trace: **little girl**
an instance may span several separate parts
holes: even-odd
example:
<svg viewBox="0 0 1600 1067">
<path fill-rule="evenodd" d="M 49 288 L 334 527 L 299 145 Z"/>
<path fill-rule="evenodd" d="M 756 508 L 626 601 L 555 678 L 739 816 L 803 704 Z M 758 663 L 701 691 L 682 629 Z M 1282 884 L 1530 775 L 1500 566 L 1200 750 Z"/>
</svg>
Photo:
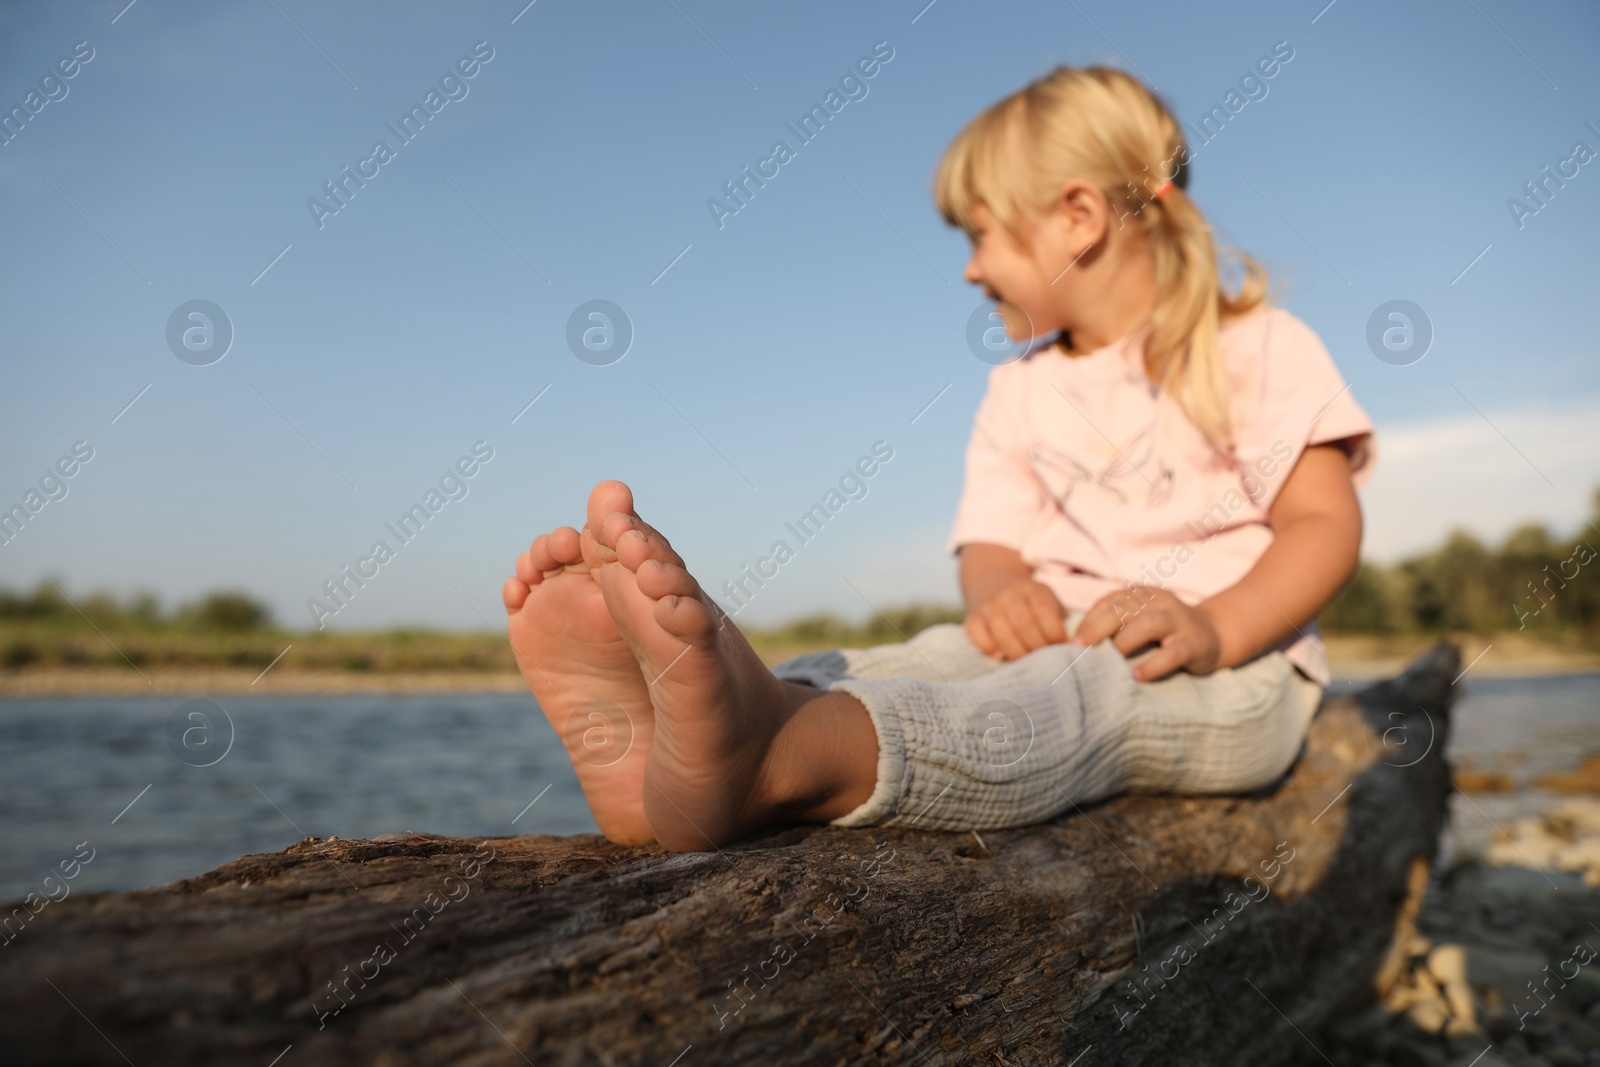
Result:
<svg viewBox="0 0 1600 1067">
<path fill-rule="evenodd" d="M 967 453 L 965 490 L 951 535 L 968 612 L 964 626 L 935 626 L 902 645 L 806 655 L 768 671 L 659 533 L 638 518 L 627 486 L 607 481 L 591 492 L 585 529 L 562 528 L 535 541 L 504 588 L 512 642 L 529 685 L 566 745 L 600 828 L 615 841 L 707 850 L 783 820 L 964 830 L 1024 825 L 1121 791 L 1236 792 L 1267 786 L 1293 764 L 1329 673 L 1313 619 L 1354 572 L 1362 529 L 1354 486 L 1371 474 L 1372 427 L 1314 333 L 1290 313 L 1265 306 L 1263 272 L 1247 258 L 1237 293 L 1222 287 L 1209 227 L 1187 192 L 1187 152 L 1177 121 L 1141 83 L 1117 70 L 1059 68 L 975 118 L 947 151 L 935 181 L 938 207 L 974 244 L 965 277 L 997 301 L 1008 333 L 1028 351 L 992 372 Z"/>
</svg>

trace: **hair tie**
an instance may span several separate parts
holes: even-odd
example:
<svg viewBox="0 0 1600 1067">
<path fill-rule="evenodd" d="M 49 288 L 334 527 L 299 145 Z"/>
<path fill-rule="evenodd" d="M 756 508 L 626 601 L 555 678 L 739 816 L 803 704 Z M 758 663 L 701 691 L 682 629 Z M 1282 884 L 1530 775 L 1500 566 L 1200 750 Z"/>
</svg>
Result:
<svg viewBox="0 0 1600 1067">
<path fill-rule="evenodd" d="M 1176 187 L 1171 181 L 1166 181 L 1153 193 L 1156 200 L 1163 200 L 1166 194 Z"/>
</svg>

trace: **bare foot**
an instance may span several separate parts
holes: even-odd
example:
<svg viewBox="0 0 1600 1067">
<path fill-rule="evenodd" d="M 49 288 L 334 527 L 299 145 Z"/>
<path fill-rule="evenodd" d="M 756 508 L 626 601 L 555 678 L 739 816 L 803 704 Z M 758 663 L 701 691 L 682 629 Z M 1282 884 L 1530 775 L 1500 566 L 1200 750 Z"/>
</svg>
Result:
<svg viewBox="0 0 1600 1067">
<path fill-rule="evenodd" d="M 740 838 L 772 822 L 798 820 L 822 821 L 852 811 L 869 797 L 876 782 L 877 738 L 864 708 L 852 697 L 780 681 L 765 667 L 738 630 L 717 611 L 666 540 L 634 513 L 631 491 L 621 482 L 596 485 L 589 498 L 588 521 L 599 555 L 591 561 L 605 603 L 649 683 L 656 727 L 644 777 L 643 807 L 660 843 L 675 851 L 706 850 Z"/>
<path fill-rule="evenodd" d="M 643 782 L 655 724 L 649 691 L 633 653 L 617 629 L 583 554 L 583 537 L 568 526 L 538 537 L 516 562 L 516 575 L 502 587 L 510 639 L 523 675 L 549 722 L 563 741 L 598 826 L 607 838 L 619 844 L 646 844 L 656 839 L 642 805 Z"/>
</svg>

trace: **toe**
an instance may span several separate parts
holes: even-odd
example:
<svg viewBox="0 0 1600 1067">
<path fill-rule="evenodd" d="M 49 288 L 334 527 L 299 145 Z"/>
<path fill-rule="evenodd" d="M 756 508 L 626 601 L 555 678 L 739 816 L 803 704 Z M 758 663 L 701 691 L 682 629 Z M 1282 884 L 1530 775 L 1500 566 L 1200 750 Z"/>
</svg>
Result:
<svg viewBox="0 0 1600 1067">
<path fill-rule="evenodd" d="M 580 541 L 580 549 L 585 563 L 592 570 L 596 570 L 604 563 L 615 560 L 614 553 L 602 546 L 594 535 L 590 526 L 586 523 L 579 535 Z"/>
<path fill-rule="evenodd" d="M 622 538 L 631 531 L 639 531 L 643 524 L 630 512 L 614 512 L 605 516 L 599 525 L 593 528 L 596 541 L 602 548 L 617 552 Z"/>
<path fill-rule="evenodd" d="M 714 640 L 717 627 L 716 620 L 709 608 L 697 596 L 679 595 L 668 595 L 657 601 L 653 609 L 654 621 L 666 632 L 690 645 L 701 648 L 709 646 Z"/>
<path fill-rule="evenodd" d="M 536 582 L 542 577 L 541 570 L 534 561 L 532 548 L 531 550 L 521 554 L 516 561 L 515 570 L 516 577 L 525 583 L 531 584 Z"/>
<path fill-rule="evenodd" d="M 527 554 L 532 568 L 539 572 L 543 572 L 558 569 L 560 565 L 555 559 L 550 547 L 551 534 L 542 534 L 533 541 Z M 519 576 L 523 576 L 525 581 L 529 579 L 519 571 Z"/>
<path fill-rule="evenodd" d="M 614 480 L 598 483 L 591 492 L 587 503 L 587 522 L 597 540 L 606 548 L 615 548 L 615 541 L 606 539 L 606 519 L 617 514 L 629 516 L 633 514 L 634 504 L 632 492 L 624 483 Z M 624 530 L 627 526 L 618 526 L 612 530 L 613 537 Z"/>
<path fill-rule="evenodd" d="M 583 556 L 578 532 L 570 526 L 563 526 L 549 533 L 547 542 L 549 551 L 555 563 L 561 566 L 571 566 L 582 562 Z"/>
<path fill-rule="evenodd" d="M 696 597 L 701 593 L 698 584 L 684 567 L 669 562 L 652 559 L 641 562 L 636 571 L 636 578 L 640 591 L 654 600 L 670 596 Z M 628 538 L 628 543 L 634 539 Z"/>
<path fill-rule="evenodd" d="M 622 532 L 615 542 L 619 560 L 627 568 L 636 572 L 643 563 L 653 560 L 679 567 L 684 567 L 684 561 L 675 551 L 665 537 L 653 528 L 636 519 L 633 528 Z"/>
<path fill-rule="evenodd" d="M 519 578 L 514 577 L 507 579 L 502 588 L 502 596 L 504 605 L 508 613 L 514 613 L 519 610 L 525 602 L 530 592 L 529 585 Z"/>
</svg>

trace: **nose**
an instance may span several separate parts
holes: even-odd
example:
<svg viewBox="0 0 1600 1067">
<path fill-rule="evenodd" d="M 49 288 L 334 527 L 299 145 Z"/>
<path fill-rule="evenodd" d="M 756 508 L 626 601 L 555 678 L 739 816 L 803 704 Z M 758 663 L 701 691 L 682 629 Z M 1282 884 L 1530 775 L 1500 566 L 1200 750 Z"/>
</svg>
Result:
<svg viewBox="0 0 1600 1067">
<path fill-rule="evenodd" d="M 975 253 L 970 259 L 963 272 L 964 279 L 970 283 L 976 285 L 981 285 L 983 281 L 983 276 L 976 259 Z"/>
</svg>

